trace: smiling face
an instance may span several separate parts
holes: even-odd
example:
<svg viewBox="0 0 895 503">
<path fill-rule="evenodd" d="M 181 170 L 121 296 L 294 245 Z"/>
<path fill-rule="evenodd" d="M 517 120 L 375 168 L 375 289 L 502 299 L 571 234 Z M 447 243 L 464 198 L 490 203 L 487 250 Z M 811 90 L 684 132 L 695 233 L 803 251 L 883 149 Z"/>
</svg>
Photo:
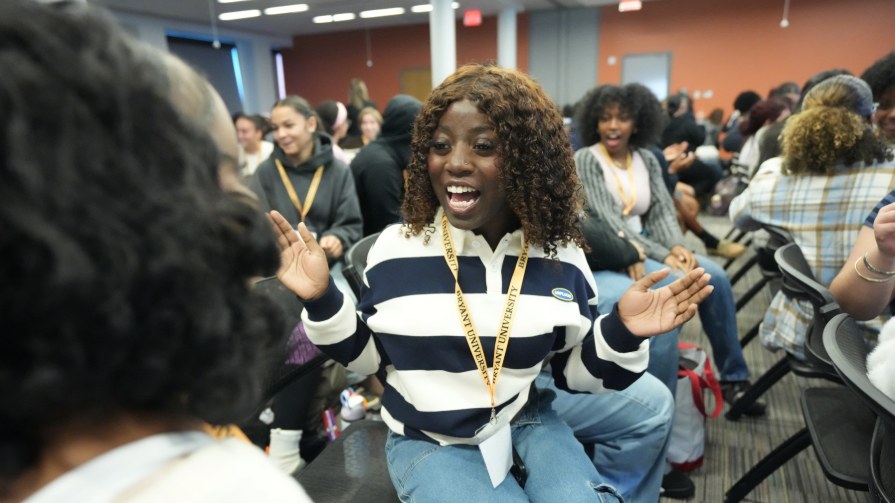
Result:
<svg viewBox="0 0 895 503">
<path fill-rule="evenodd" d="M 315 117 L 307 118 L 290 106 L 276 106 L 271 113 L 271 122 L 274 139 L 293 164 L 299 164 L 310 158 L 314 147 L 313 135 L 317 125 Z"/>
<path fill-rule="evenodd" d="M 427 160 L 429 177 L 434 191 L 451 224 L 455 227 L 483 235 L 493 249 L 504 235 L 518 228 L 518 220 L 509 205 L 499 179 L 498 139 L 494 128 L 473 103 L 467 100 L 452 103 L 439 121 L 431 139 Z"/>
<path fill-rule="evenodd" d="M 248 152 L 253 153 L 257 151 L 260 146 L 263 136 L 263 132 L 257 128 L 255 124 L 251 119 L 245 117 L 241 117 L 236 120 L 235 125 L 239 144 Z"/>
<path fill-rule="evenodd" d="M 619 104 L 610 104 L 604 110 L 598 119 L 597 130 L 600 137 L 600 141 L 606 148 L 609 153 L 614 157 L 627 155 L 629 141 L 634 129 L 634 121 L 632 115 L 621 108 Z"/>
<path fill-rule="evenodd" d="M 364 140 L 367 142 L 375 140 L 379 133 L 381 128 L 380 124 L 372 114 L 368 113 L 362 115 L 360 121 L 360 127 Z"/>
<path fill-rule="evenodd" d="M 895 86 L 887 89 L 880 98 L 876 111 L 873 116 L 873 120 L 889 143 L 895 143 Z"/>
</svg>

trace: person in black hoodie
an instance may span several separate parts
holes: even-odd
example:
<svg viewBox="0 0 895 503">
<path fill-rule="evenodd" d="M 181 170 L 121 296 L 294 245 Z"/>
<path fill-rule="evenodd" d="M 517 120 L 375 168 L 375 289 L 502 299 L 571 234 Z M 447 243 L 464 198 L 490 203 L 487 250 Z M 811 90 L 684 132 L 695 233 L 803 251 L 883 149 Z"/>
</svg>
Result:
<svg viewBox="0 0 895 503">
<path fill-rule="evenodd" d="M 334 158 L 331 137 L 317 132 L 318 120 L 313 110 L 305 99 L 297 96 L 289 96 L 275 103 L 271 113 L 272 130 L 276 146 L 271 157 L 259 165 L 254 175 L 248 180 L 250 188 L 259 196 L 261 208 L 266 211 L 277 210 L 295 227 L 302 220 L 317 237 L 331 264 L 339 260 L 350 247 L 361 238 L 362 220 L 353 178 L 347 166 Z"/>
<path fill-rule="evenodd" d="M 362 148 L 351 164 L 351 168 L 364 221 L 363 230 L 364 237 L 380 231 L 390 224 L 401 221 L 400 209 L 404 196 L 404 172 L 409 162 L 412 125 L 421 107 L 420 101 L 409 95 L 397 95 L 390 100 L 386 108 L 380 136 L 374 141 Z"/>
</svg>

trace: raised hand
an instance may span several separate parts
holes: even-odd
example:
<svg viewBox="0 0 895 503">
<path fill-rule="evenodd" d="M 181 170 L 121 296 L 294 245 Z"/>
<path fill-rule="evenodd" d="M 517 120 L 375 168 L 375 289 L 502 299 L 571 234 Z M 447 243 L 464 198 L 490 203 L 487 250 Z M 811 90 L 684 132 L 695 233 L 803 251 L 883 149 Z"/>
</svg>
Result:
<svg viewBox="0 0 895 503">
<path fill-rule="evenodd" d="M 298 225 L 298 234 L 280 213 L 274 210 L 270 212 L 268 216 L 273 225 L 279 247 L 281 251 L 281 263 L 277 276 L 283 284 L 301 298 L 305 300 L 315 300 L 324 294 L 329 284 L 329 272 L 326 255 L 303 222 Z"/>
<path fill-rule="evenodd" d="M 674 282 L 662 288 L 650 289 L 665 278 L 670 272 L 667 268 L 647 275 L 632 285 L 623 295 L 618 303 L 618 310 L 622 321 L 632 334 L 642 337 L 649 337 L 663 333 L 682 325 L 696 314 L 697 305 L 710 295 L 713 289 L 708 283 L 710 276 L 701 268 L 696 268 Z"/>
</svg>

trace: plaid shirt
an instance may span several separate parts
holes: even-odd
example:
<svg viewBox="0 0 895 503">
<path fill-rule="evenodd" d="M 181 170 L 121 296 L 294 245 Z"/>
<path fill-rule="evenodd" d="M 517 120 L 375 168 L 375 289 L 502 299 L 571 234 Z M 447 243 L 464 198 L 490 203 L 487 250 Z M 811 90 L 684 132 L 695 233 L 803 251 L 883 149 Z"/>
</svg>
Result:
<svg viewBox="0 0 895 503">
<path fill-rule="evenodd" d="M 755 230 L 765 223 L 787 229 L 804 254 L 817 280 L 828 287 L 848 257 L 869 210 L 895 187 L 895 164 L 889 162 L 865 166 L 861 164 L 841 168 L 835 175 L 784 175 L 780 171 L 777 159 L 762 166 L 745 191 L 731 202 L 730 215 L 736 226 L 744 230 Z M 808 301 L 789 301 L 782 292 L 778 292 L 772 300 L 761 325 L 760 334 L 764 346 L 775 351 L 781 348 L 803 359 L 805 334 L 814 311 Z M 882 317 L 866 323 L 868 328 L 878 331 L 883 321 Z"/>
</svg>

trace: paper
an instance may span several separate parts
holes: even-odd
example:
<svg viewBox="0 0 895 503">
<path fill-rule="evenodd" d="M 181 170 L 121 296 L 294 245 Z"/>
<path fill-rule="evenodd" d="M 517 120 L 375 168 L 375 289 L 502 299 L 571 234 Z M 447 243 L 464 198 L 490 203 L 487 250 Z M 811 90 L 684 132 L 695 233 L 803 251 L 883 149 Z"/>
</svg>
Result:
<svg viewBox="0 0 895 503">
<path fill-rule="evenodd" d="M 512 465 L 512 448 L 511 429 L 509 424 L 502 427 L 493 435 L 479 445 L 479 448 L 484 460 L 493 488 L 499 486 L 506 477 Z"/>
</svg>

